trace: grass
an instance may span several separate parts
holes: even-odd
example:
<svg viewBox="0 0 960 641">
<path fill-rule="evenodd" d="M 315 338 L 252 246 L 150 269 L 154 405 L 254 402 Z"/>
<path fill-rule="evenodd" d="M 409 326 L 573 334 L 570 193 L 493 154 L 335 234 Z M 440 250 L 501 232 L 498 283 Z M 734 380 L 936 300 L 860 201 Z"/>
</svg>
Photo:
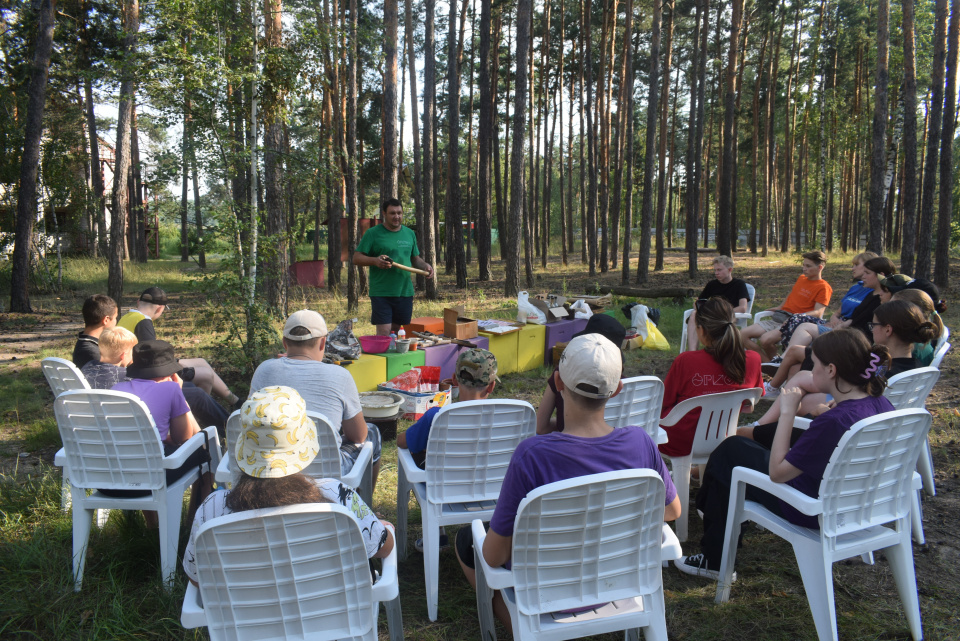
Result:
<svg viewBox="0 0 960 641">
<path fill-rule="evenodd" d="M 82 592 L 73 593 L 70 572 L 72 525 L 69 513 L 60 512 L 60 471 L 36 460 L 39 451 L 48 462 L 59 445 L 49 391 L 37 366 L 40 356 L 68 356 L 80 324 L 78 311 L 84 297 L 106 287 L 106 263 L 69 259 L 65 267 L 65 290 L 57 295 L 33 296 L 38 316 L 0 315 L 0 331 L 47 332 L 46 323 L 75 323 L 77 330 L 65 331 L 33 356 L 0 364 L 0 629 L 0 639 L 203 639 L 205 631 L 183 631 L 178 622 L 185 580 L 181 573 L 169 595 L 160 584 L 157 533 L 147 530 L 140 516 L 113 511 L 105 529 L 92 531 Z M 663 571 L 670 639 L 751 638 L 785 640 L 817 638 L 792 549 L 768 533 L 747 526 L 730 603 L 714 605 L 715 584 L 667 570 Z M 957 575 L 955 477 L 960 472 L 959 415 L 953 407 L 957 360 L 948 355 L 937 391 L 945 404 L 937 407 L 932 435 L 939 495 L 924 504 L 928 545 L 914 546 L 926 639 L 955 639 L 960 628 L 960 580 Z M 217 329 L 209 312 L 216 301 L 195 286 L 196 265 L 161 259 L 144 267 L 127 264 L 124 307 L 130 306 L 141 289 L 157 283 L 173 296 L 173 308 L 157 322 L 158 334 L 174 343 L 181 353 L 207 358 L 239 394 L 245 393 L 251 372 Z M 479 638 L 474 597 L 450 551 L 441 554 L 439 619 L 434 623 L 427 619 L 422 560 L 411 544 L 420 534 L 420 508 L 411 500 L 409 519 L 409 558 L 399 565 L 405 638 L 435 640 Z M 857 559 L 834 567 L 839 633 L 843 639 L 902 639 L 909 635 L 887 562 L 879 554 L 876 567 L 865 566 Z M 416 300 L 416 315 L 439 316 L 446 305 L 463 304 L 474 318 L 512 318 L 517 302 L 502 296 L 502 268 L 498 265 L 494 283 L 475 283 L 463 292 L 451 288 L 452 277 L 441 276 L 441 301 Z M 738 256 L 737 274 L 757 286 L 756 311 L 778 303 L 797 277 L 796 256 L 773 254 L 765 258 Z M 664 376 L 676 354 L 683 311 L 690 306 L 661 299 L 640 302 L 661 309 L 661 328 L 672 348 L 670 352 L 627 351 L 626 373 Z M 551 263 L 548 270 L 537 269 L 531 292 L 581 293 L 596 284 L 619 285 L 619 271 L 591 277 L 581 272 L 578 264 Z M 330 322 L 357 317 L 356 334 L 372 333 L 367 299 L 353 312 L 347 312 L 345 297 L 296 286 L 290 292 L 290 310 L 307 307 L 321 311 Z M 387 441 L 373 507 L 388 520 L 396 521 L 396 448 Z M 505 376 L 495 395 L 538 403 L 549 368 Z M 650 275 L 653 286 L 688 286 L 685 257 L 668 254 L 666 272 Z M 838 291 L 843 285 L 851 256 L 832 255 L 827 277 Z M 707 278 L 710 256 L 704 255 L 695 289 Z M 700 520 L 689 519 L 693 547 L 701 534 Z M 952 311 L 945 320 L 949 326 L 960 326 L 960 315 Z M 181 546 L 185 545 L 189 524 L 182 523 Z M 614 308 L 635 299 L 616 297 Z M 381 619 L 380 636 L 386 639 L 386 623 Z M 623 635 L 604 635 L 602 639 L 620 639 Z M 27 460 L 15 455 L 29 451 Z"/>
</svg>

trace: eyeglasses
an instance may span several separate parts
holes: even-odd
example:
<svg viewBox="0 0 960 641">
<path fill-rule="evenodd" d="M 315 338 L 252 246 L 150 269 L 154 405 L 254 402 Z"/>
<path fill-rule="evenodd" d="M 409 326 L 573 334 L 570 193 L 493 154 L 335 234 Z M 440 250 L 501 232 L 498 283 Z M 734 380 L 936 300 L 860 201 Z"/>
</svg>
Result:
<svg viewBox="0 0 960 641">
<path fill-rule="evenodd" d="M 884 323 L 877 322 L 869 322 L 866 324 L 868 331 L 872 331 L 876 328 L 885 326 L 882 324 Z"/>
</svg>

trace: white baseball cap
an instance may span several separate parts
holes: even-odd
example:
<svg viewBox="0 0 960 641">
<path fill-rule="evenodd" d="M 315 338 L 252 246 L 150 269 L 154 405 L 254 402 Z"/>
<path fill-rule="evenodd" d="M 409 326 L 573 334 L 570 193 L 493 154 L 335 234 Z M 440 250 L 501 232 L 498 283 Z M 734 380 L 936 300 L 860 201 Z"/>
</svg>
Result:
<svg viewBox="0 0 960 641">
<path fill-rule="evenodd" d="M 621 350 L 608 339 L 599 334 L 586 334 L 573 339 L 564 350 L 559 363 L 559 374 L 565 386 L 580 395 L 588 398 L 601 399 L 609 398 L 615 394 L 618 388 L 623 368 Z"/>
<path fill-rule="evenodd" d="M 283 334 L 284 338 L 295 341 L 302 341 L 317 338 L 325 337 L 328 332 L 324 318 L 318 312 L 311 310 L 301 310 L 292 314 L 287 320 L 284 327 Z M 305 334 L 291 334 L 291 331 L 298 327 L 303 327 L 309 331 Z"/>
</svg>

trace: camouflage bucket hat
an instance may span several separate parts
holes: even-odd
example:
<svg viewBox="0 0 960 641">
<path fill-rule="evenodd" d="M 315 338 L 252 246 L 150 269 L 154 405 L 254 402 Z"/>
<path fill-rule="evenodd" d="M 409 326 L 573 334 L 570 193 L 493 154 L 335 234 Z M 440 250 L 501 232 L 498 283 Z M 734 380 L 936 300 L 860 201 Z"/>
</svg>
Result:
<svg viewBox="0 0 960 641">
<path fill-rule="evenodd" d="M 320 450 L 315 423 L 307 416 L 305 402 L 295 389 L 284 386 L 273 386 L 264 388 L 251 395 L 241 408 L 241 433 L 237 441 L 235 452 L 236 461 L 240 469 L 248 475 L 259 478 L 280 478 L 302 471 L 313 461 Z"/>
<path fill-rule="evenodd" d="M 491 352 L 481 349 L 468 349 L 460 354 L 455 365 L 454 375 L 458 382 L 473 387 L 483 387 L 494 381 L 499 381 L 497 374 L 497 362 L 495 357 Z"/>
</svg>

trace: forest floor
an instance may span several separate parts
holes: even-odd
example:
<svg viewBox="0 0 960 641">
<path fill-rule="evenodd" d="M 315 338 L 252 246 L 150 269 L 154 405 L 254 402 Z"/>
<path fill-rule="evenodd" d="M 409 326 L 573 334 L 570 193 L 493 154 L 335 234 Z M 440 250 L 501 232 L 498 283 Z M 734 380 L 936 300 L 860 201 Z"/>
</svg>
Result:
<svg viewBox="0 0 960 641">
<path fill-rule="evenodd" d="M 84 298 L 105 288 L 107 266 L 90 261 L 68 262 L 64 292 L 33 298 L 35 315 L 0 313 L 0 639 L 206 638 L 204 632 L 184 631 L 177 622 L 185 581 L 181 573 L 172 594 L 164 593 L 157 578 L 159 562 L 155 534 L 147 531 L 139 517 L 115 513 L 103 531 L 92 535 L 83 591 L 74 595 L 70 578 L 71 532 L 70 516 L 59 511 L 59 470 L 51 466 L 60 442 L 52 412 L 53 400 L 38 365 L 47 356 L 69 357 L 82 324 L 79 311 Z M 714 605 L 715 584 L 664 568 L 668 628 L 671 639 L 720 639 L 743 635 L 760 639 L 816 639 L 796 560 L 788 544 L 749 526 L 738 561 L 738 577 L 729 604 Z M 957 639 L 960 626 L 960 416 L 960 357 L 951 351 L 941 365 L 942 375 L 927 404 L 935 419 L 930 438 L 934 454 L 937 496 L 924 498 L 922 517 L 927 543 L 913 548 L 926 639 Z M 156 283 L 171 293 L 172 307 L 157 323 L 158 336 L 170 340 L 184 356 L 204 356 L 239 395 L 247 392 L 250 368 L 211 322 L 211 307 L 220 303 L 196 282 L 197 270 L 173 261 L 156 261 L 130 271 L 122 310 L 134 302 L 140 289 Z M 439 619 L 431 623 L 426 615 L 422 560 L 411 544 L 420 533 L 419 510 L 413 502 L 410 512 L 410 556 L 400 564 L 404 627 L 408 639 L 478 639 L 475 599 L 450 551 L 441 554 Z M 880 553 L 873 567 L 855 559 L 836 564 L 834 572 L 840 638 L 852 639 L 905 639 L 910 637 L 888 565 Z M 416 300 L 414 316 L 440 316 L 443 306 L 462 303 L 474 318 L 512 318 L 517 301 L 502 297 L 503 265 L 494 264 L 495 280 L 455 290 L 452 276 L 440 275 L 441 301 Z M 762 257 L 740 253 L 734 274 L 757 287 L 755 312 L 781 303 L 799 274 L 799 255 L 772 254 Z M 670 352 L 628 351 L 625 376 L 665 375 L 677 353 L 683 312 L 692 301 L 638 300 L 663 312 L 660 326 L 672 348 Z M 553 258 L 545 269 L 537 266 L 531 291 L 578 294 L 600 285 L 619 286 L 620 268 L 590 277 L 577 261 L 565 266 Z M 289 309 L 310 307 L 323 313 L 331 327 L 340 319 L 357 316 L 356 335 L 372 333 L 367 299 L 357 312 L 347 315 L 345 299 L 325 290 L 292 288 Z M 688 279 L 686 255 L 667 251 L 664 271 L 651 273 L 646 287 L 688 287 L 698 291 L 711 276 L 712 254 L 700 254 L 698 278 Z M 396 456 L 394 443 L 385 443 L 380 479 L 373 507 L 390 521 L 396 516 Z M 504 376 L 494 396 L 538 403 L 549 369 Z M 838 300 L 850 283 L 850 256 L 834 253 L 824 273 Z M 690 540 L 683 549 L 695 551 L 701 532 L 700 520 L 690 517 Z M 960 327 L 960 309 L 954 303 L 943 319 L 949 327 Z M 960 283 L 960 260 L 951 269 L 951 283 Z M 941 295 L 951 304 L 958 300 L 956 286 Z M 637 298 L 615 297 L 615 308 Z M 385 619 L 381 615 L 380 638 L 387 638 Z M 182 523 L 181 550 L 190 526 Z M 753 417 L 766 410 L 767 402 L 761 400 Z"/>
</svg>

